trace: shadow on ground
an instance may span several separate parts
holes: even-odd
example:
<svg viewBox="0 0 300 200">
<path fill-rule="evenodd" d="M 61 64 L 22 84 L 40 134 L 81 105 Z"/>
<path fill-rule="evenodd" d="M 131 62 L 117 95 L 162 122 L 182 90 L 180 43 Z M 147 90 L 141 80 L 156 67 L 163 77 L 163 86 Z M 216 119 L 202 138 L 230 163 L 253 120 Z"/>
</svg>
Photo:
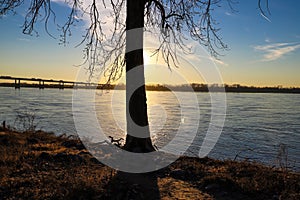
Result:
<svg viewBox="0 0 300 200">
<path fill-rule="evenodd" d="M 103 197 L 103 199 L 124 200 L 137 200 L 144 199 L 148 200 L 153 199 L 160 199 L 160 194 L 157 182 L 157 177 L 156 173 L 145 173 L 137 174 L 121 172 L 118 172 L 110 181 L 105 187 L 107 192 Z"/>
</svg>

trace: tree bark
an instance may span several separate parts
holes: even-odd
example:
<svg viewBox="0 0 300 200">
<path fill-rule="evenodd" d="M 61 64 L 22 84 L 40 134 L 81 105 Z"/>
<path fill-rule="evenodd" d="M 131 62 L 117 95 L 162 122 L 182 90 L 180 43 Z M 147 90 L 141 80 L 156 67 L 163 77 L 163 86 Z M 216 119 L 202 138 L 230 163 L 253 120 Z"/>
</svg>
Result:
<svg viewBox="0 0 300 200">
<path fill-rule="evenodd" d="M 144 67 L 143 54 L 143 36 L 144 18 L 144 14 L 145 0 L 127 0 L 127 7 L 126 30 L 126 52 L 125 56 L 126 68 L 126 108 L 127 130 L 126 140 L 124 148 L 125 149 L 132 152 L 148 152 L 155 151 L 150 137 L 150 133 L 148 121 L 147 108 L 147 103 L 145 87 Z M 128 72 L 131 70 L 137 69 L 138 66 L 138 72 L 133 74 Z M 137 83 L 141 83 L 137 89 L 135 90 Z M 141 129 L 138 127 L 142 127 Z"/>
</svg>

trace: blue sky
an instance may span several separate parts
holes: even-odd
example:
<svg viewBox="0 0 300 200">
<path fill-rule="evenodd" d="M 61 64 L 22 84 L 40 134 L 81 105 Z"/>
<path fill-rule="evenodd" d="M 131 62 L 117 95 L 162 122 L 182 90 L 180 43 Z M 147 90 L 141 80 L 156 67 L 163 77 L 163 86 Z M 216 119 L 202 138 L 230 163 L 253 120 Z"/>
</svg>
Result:
<svg viewBox="0 0 300 200">
<path fill-rule="evenodd" d="M 300 18 L 300 1 L 290 0 L 270 0 L 269 4 L 271 13 L 266 20 L 259 12 L 256 0 L 240 0 L 239 4 L 234 4 L 233 7 L 238 12 L 232 12 L 226 4 L 215 10 L 213 14 L 219 23 L 220 33 L 224 41 L 229 47 L 230 51 L 220 52 L 225 55 L 220 57 L 216 64 L 220 72 L 224 82 L 230 84 L 239 83 L 244 85 L 267 86 L 274 86 L 281 85 L 289 87 L 294 86 L 300 87 L 300 28 L 299 24 Z M 74 30 L 70 42 L 67 46 L 59 45 L 59 41 L 52 38 L 44 32 L 43 24 L 38 24 L 37 29 L 39 32 L 39 36 L 30 36 L 22 34 L 23 11 L 20 7 L 18 14 L 13 16 L 11 15 L 3 16 L 0 20 L 0 75 L 5 75 L 27 77 L 34 77 L 73 80 L 75 80 L 78 69 L 77 65 L 81 64 L 83 60 L 83 51 L 84 46 L 75 47 L 80 40 L 84 24 L 79 24 Z M 58 11 L 57 20 L 60 16 L 64 16 L 65 11 L 68 7 L 61 4 L 54 5 Z M 162 72 L 150 71 L 152 77 L 160 77 Z M 50 25 L 54 34 L 58 34 L 55 30 L 54 26 Z M 157 81 L 162 80 L 158 78 Z"/>
</svg>

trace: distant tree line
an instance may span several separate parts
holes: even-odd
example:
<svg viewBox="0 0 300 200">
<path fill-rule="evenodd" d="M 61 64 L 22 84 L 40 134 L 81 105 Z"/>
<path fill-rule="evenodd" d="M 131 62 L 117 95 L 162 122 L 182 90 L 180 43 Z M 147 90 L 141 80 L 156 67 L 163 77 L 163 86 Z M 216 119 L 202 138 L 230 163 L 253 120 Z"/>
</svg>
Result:
<svg viewBox="0 0 300 200">
<path fill-rule="evenodd" d="M 192 88 L 195 92 L 221 92 L 225 90 L 226 92 L 255 93 L 300 93 L 300 89 L 299 87 L 295 87 L 285 88 L 280 85 L 279 86 L 269 87 L 263 87 L 247 86 L 243 86 L 239 84 L 235 84 L 231 85 L 226 84 L 222 85 L 218 84 L 209 84 L 197 83 L 193 83 L 189 85 L 188 84 L 176 85 L 162 85 L 160 84 L 146 85 L 146 89 L 150 91 L 171 91 L 169 90 L 176 91 L 188 91 Z"/>
</svg>

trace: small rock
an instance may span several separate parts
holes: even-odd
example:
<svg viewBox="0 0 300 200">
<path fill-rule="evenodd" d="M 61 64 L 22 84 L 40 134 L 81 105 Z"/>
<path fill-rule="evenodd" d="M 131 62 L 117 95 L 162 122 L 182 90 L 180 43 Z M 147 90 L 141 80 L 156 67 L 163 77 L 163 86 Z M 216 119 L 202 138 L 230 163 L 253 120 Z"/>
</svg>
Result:
<svg viewBox="0 0 300 200">
<path fill-rule="evenodd" d="M 205 190 L 209 191 L 216 190 L 220 189 L 220 185 L 216 184 L 209 184 L 211 185 L 207 185 L 205 188 Z"/>
<path fill-rule="evenodd" d="M 48 160 L 52 159 L 52 157 L 49 153 L 45 152 L 42 152 L 39 156 L 39 158 L 44 160 Z"/>
<path fill-rule="evenodd" d="M 90 162 L 94 163 L 95 164 L 100 164 L 101 162 L 95 158 L 93 156 L 91 159 L 90 157 Z"/>
<path fill-rule="evenodd" d="M 173 178 L 178 179 L 183 179 L 185 176 L 185 171 L 180 169 L 176 169 L 172 171 L 171 170 L 170 174 Z"/>
<path fill-rule="evenodd" d="M 63 153 L 59 153 L 55 155 L 54 158 L 56 161 L 69 162 L 82 163 L 84 161 L 82 157 L 80 155 L 76 155 Z"/>
<path fill-rule="evenodd" d="M 36 144 L 40 142 L 38 139 L 34 138 L 27 138 L 27 142 L 30 144 Z"/>
<path fill-rule="evenodd" d="M 81 150 L 85 149 L 84 145 L 79 141 L 75 140 L 67 140 L 63 142 L 62 141 L 62 146 L 64 146 L 68 148 L 73 148 L 73 147 L 79 150 Z"/>
</svg>

